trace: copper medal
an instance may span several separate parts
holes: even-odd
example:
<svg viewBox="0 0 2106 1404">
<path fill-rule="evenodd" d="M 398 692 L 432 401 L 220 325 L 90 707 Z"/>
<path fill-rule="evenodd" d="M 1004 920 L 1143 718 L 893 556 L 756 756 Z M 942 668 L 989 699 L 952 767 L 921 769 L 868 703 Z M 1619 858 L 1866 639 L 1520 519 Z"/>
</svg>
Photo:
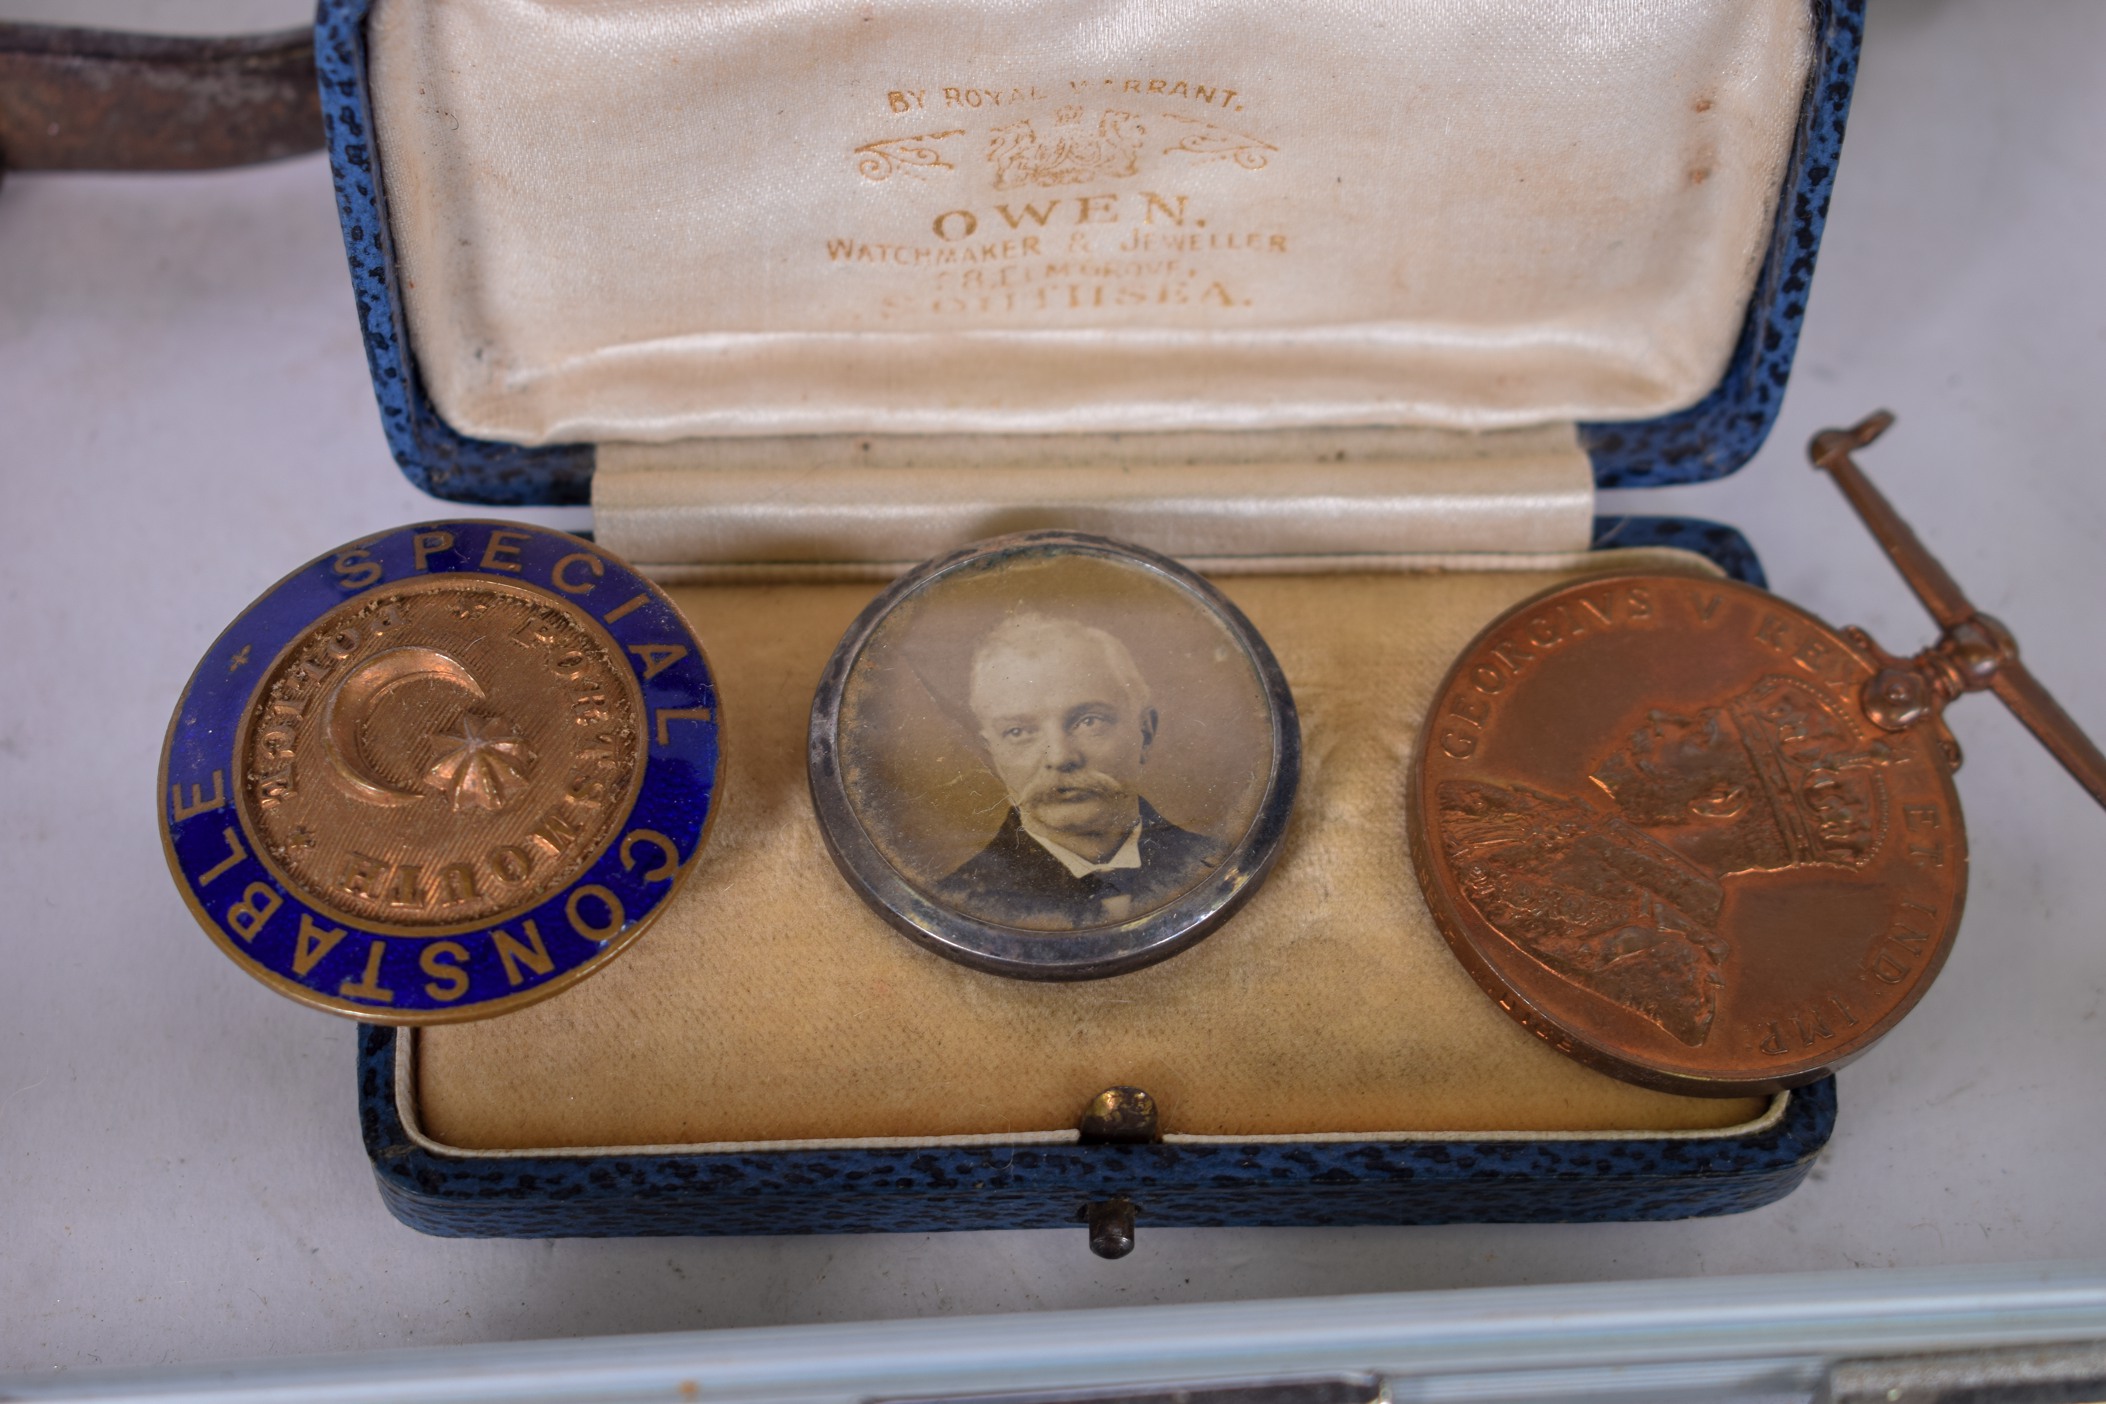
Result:
<svg viewBox="0 0 2106 1404">
<path fill-rule="evenodd" d="M 1915 1005 L 1943 963 L 1957 928 L 1966 884 L 1967 845 L 1952 775 L 1960 760 L 1942 708 L 1967 691 L 1996 692 L 2095 797 L 2106 803 L 2106 760 L 2031 675 L 2006 629 L 1973 606 L 1850 459 L 1892 422 L 1884 413 L 1814 440 L 1813 461 L 1832 475 L 1941 625 L 1941 639 L 1911 659 L 1887 654 L 1859 629 L 1840 630 L 1760 589 L 1734 582 L 1653 575 L 1606 576 L 1541 593 L 1494 622 L 1465 651 L 1437 691 L 1421 735 L 1409 798 L 1414 862 L 1437 925 L 1470 973 L 1512 1017 L 1565 1053 L 1624 1079 L 1683 1094 L 1742 1095 L 1803 1085 L 1863 1052 Z"/>
<path fill-rule="evenodd" d="M 1813 1079 L 1867 1046 L 1912 1007 L 1945 957 L 1965 892 L 1965 841 L 1942 727 L 1884 733 L 1859 714 L 1858 695 L 1878 664 L 1820 621 L 1760 590 L 1724 581 L 1608 577 L 1547 592 L 1514 611 L 1463 655 L 1435 697 L 1414 792 L 1415 860 L 1446 937 L 1475 977 L 1520 1021 L 1569 1054 L 1662 1089 L 1727 1094 L 1783 1088 Z"/>
</svg>

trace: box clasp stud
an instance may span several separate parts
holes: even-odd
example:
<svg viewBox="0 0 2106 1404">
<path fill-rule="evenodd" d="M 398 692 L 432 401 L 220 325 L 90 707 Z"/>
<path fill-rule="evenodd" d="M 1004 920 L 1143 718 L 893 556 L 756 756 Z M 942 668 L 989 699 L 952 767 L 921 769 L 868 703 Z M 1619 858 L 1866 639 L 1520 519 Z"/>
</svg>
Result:
<svg viewBox="0 0 2106 1404">
<path fill-rule="evenodd" d="M 1084 1145 L 1140 1145 L 1160 1140 L 1160 1117 L 1155 1099 L 1145 1089 L 1117 1085 L 1098 1094 L 1083 1112 L 1077 1127 Z M 1086 1202 L 1078 1216 L 1087 1227 L 1091 1252 L 1104 1259 L 1119 1259 L 1131 1253 L 1135 1245 L 1138 1207 L 1123 1191 L 1101 1201 Z"/>
<path fill-rule="evenodd" d="M 1142 1144 L 1160 1139 L 1159 1115 L 1155 1099 L 1144 1089 L 1128 1086 L 1116 1086 L 1099 1093 L 1085 1110 L 1077 1126 L 1084 1144 Z"/>
<path fill-rule="evenodd" d="M 1122 1258 L 1131 1253 L 1135 1245 L 1135 1226 L 1137 1207 L 1125 1194 L 1118 1194 L 1107 1200 L 1094 1202 L 1085 1206 L 1084 1219 L 1088 1229 L 1090 1249 L 1095 1255 L 1110 1260 Z"/>
</svg>

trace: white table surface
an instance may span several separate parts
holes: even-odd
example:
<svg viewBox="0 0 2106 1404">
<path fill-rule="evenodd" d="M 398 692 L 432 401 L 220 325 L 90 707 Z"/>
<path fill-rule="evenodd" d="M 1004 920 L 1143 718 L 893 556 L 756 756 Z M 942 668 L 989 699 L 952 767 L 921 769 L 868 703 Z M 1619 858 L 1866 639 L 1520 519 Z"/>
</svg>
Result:
<svg viewBox="0 0 2106 1404">
<path fill-rule="evenodd" d="M 1077 1231 L 815 1238 L 521 1242 L 433 1240 L 401 1227 L 381 1208 L 358 1137 L 351 1026 L 299 1008 L 241 975 L 200 936 L 164 871 L 150 792 L 172 700 L 215 632 L 283 572 L 345 539 L 435 511 L 400 478 L 383 443 L 356 328 L 325 162 L 316 156 L 262 169 L 188 176 L 12 176 L 0 190 L 0 480 L 9 512 L 0 557 L 0 891 L 8 906 L 0 1010 L 0 1369 L 48 1369 L 597 1333 L 1477 1285 L 2106 1256 L 2106 929 L 2106 819 L 1992 701 L 1973 699 L 1955 714 L 1974 860 L 1967 922 L 1948 969 L 1911 1019 L 1842 1077 L 1840 1128 L 1806 1186 L 1777 1205 L 1738 1217 L 1664 1224 L 1313 1230 L 1148 1230 L 1129 1260 L 1095 1260 Z M 1711 515 L 1750 532 L 1780 593 L 1905 652 L 1931 638 L 1925 616 L 1801 449 L 1811 431 L 1887 404 L 1902 421 L 1863 461 L 1982 606 L 2010 624 L 2066 707 L 2106 736 L 2106 657 L 2099 620 L 2106 530 L 2106 5 L 1878 0 L 1794 383 L 1768 449 L 1728 483 L 1611 498 L 1604 509 Z M 1 17 L 203 30 L 300 22 L 293 1 L 4 0 Z M 579 527 L 583 511 L 518 514 Z"/>
</svg>

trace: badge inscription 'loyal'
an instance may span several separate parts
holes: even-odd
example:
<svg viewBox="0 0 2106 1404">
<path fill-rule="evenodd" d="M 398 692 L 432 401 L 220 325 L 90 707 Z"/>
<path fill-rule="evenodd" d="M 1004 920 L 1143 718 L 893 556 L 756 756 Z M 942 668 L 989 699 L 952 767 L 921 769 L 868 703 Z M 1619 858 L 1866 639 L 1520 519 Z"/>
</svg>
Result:
<svg viewBox="0 0 2106 1404">
<path fill-rule="evenodd" d="M 425 1024 L 486 1016 L 554 994 L 612 958 L 645 928 L 691 865 L 705 834 L 719 766 L 717 691 L 700 646 L 669 599 L 623 564 L 575 537 L 519 524 L 461 521 L 411 526 L 350 544 L 303 567 L 256 602 L 216 642 L 187 686 L 169 733 L 161 785 L 166 851 L 179 886 L 207 933 L 253 976 L 303 1002 L 368 1021 Z"/>
</svg>

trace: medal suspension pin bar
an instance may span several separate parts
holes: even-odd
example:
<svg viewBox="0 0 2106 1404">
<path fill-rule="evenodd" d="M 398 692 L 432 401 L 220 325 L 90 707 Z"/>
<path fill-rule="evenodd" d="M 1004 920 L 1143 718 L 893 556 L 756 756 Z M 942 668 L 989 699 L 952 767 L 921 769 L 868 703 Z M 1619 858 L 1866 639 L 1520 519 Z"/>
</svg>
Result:
<svg viewBox="0 0 2106 1404">
<path fill-rule="evenodd" d="M 1830 475 L 1943 631 L 1936 643 L 1909 659 L 1886 654 L 1860 629 L 1846 631 L 1883 664 L 1864 689 L 1862 703 L 1866 718 L 1885 730 L 1902 731 L 1937 713 L 1964 692 L 1987 690 L 1998 696 L 2097 802 L 2106 807 L 2106 756 L 2020 661 L 2017 642 L 2002 624 L 1979 610 L 1853 460 L 1852 453 L 1873 442 L 1894 423 L 1894 415 L 1881 409 L 1848 429 L 1827 429 L 1815 435 L 1808 448 L 1813 465 Z"/>
</svg>

